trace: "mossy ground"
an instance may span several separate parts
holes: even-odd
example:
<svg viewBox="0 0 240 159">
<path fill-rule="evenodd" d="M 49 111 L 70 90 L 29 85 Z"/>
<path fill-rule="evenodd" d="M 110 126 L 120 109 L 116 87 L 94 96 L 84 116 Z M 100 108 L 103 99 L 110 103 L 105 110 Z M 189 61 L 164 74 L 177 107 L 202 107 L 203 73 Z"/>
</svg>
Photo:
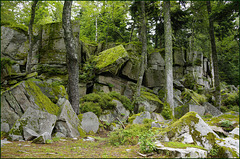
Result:
<svg viewBox="0 0 240 159">
<path fill-rule="evenodd" d="M 57 140 L 50 144 L 35 144 L 28 141 L 24 142 L 14 141 L 9 144 L 5 144 L 1 149 L 1 158 L 63 158 L 61 157 L 68 158 L 144 158 L 136 152 L 140 150 L 138 145 L 130 146 L 132 145 L 126 145 L 114 146 L 110 144 L 107 140 L 106 136 L 97 136 L 93 137 L 97 140 L 95 142 L 85 141 L 81 138 L 77 140 L 69 139 L 71 138 Z M 159 158 L 167 158 L 159 154 L 155 154 L 150 157 Z"/>
</svg>

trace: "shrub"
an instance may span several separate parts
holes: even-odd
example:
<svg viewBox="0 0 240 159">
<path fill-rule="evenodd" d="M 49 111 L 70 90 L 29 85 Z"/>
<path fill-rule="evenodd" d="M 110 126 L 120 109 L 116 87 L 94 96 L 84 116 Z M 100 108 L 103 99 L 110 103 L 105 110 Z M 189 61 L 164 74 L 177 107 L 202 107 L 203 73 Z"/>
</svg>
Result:
<svg viewBox="0 0 240 159">
<path fill-rule="evenodd" d="M 172 119 L 172 111 L 169 104 L 168 103 L 164 103 L 164 106 L 162 111 L 161 114 L 166 120 L 171 119 Z"/>
<path fill-rule="evenodd" d="M 87 102 L 83 102 L 85 103 L 81 104 L 80 108 L 80 112 L 83 113 L 88 112 L 92 112 L 98 116 L 98 117 L 102 114 L 102 110 L 100 105 L 98 104 L 100 103 Z"/>
<path fill-rule="evenodd" d="M 238 92 L 230 93 L 229 93 L 227 98 L 223 100 L 223 105 L 227 106 L 230 105 L 234 105 L 232 106 L 239 105 L 239 90 Z"/>
<path fill-rule="evenodd" d="M 225 106 L 220 106 L 221 113 L 222 112 L 227 112 L 228 110 L 229 109 Z"/>
<path fill-rule="evenodd" d="M 99 117 L 105 109 L 106 110 L 110 110 L 115 108 L 116 107 L 116 103 L 112 102 L 112 98 L 107 94 L 102 92 L 97 92 L 99 93 L 94 93 L 88 94 L 81 98 L 80 101 L 80 112 L 83 113 L 90 111 L 91 111 L 97 115 Z"/>
<path fill-rule="evenodd" d="M 130 111 L 133 111 L 134 106 L 131 104 L 131 102 L 127 97 L 120 94 L 114 91 L 112 92 L 110 92 L 109 95 L 110 97 L 118 99 L 120 102 L 121 100 L 121 102 L 126 109 Z"/>
<path fill-rule="evenodd" d="M 130 124 L 132 125 L 128 125 L 125 129 L 117 129 L 109 134 L 109 141 L 111 144 L 116 146 L 121 145 L 135 145 L 137 144 L 139 140 L 139 136 L 142 134 L 145 134 L 149 129 L 149 125 L 147 124 Z"/>
<path fill-rule="evenodd" d="M 142 134 L 139 136 L 140 148 L 140 152 L 144 153 L 148 153 L 152 152 L 156 150 L 156 146 L 154 142 L 155 140 L 154 136 L 155 134 L 150 130 L 149 129 L 146 133 Z"/>
<path fill-rule="evenodd" d="M 220 126 L 223 127 L 228 127 L 232 126 L 232 122 L 228 120 L 224 120 L 220 122 Z"/>
</svg>

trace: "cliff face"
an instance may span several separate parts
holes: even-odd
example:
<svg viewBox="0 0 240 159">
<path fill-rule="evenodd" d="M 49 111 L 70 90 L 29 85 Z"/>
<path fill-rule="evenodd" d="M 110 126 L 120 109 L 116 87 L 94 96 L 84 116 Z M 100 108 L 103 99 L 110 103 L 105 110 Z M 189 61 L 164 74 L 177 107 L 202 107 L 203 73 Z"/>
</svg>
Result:
<svg viewBox="0 0 240 159">
<path fill-rule="evenodd" d="M 31 62 L 33 65 L 32 71 L 36 71 L 39 75 L 43 74 L 48 78 L 54 75 L 67 75 L 66 66 L 66 51 L 62 26 L 62 23 L 52 23 L 42 26 L 36 27 L 34 30 L 34 43 L 33 58 Z M 1 38 L 1 57 L 9 61 L 7 64 L 3 65 L 1 72 L 2 77 L 0 82 L 5 86 L 9 86 L 21 80 L 20 76 L 25 72 L 25 68 L 29 46 L 28 45 L 28 38 L 25 34 L 13 29 L 9 27 L 1 26 L 2 35 Z M 173 68 L 174 80 L 180 81 L 191 87 L 191 81 L 195 87 L 209 89 L 212 85 L 212 72 L 209 60 L 205 57 L 203 57 L 203 53 L 197 51 L 193 52 L 181 51 L 183 50 L 174 47 L 173 54 Z M 139 70 L 140 62 L 141 44 L 137 43 L 130 43 L 128 44 L 123 44 L 129 58 L 125 59 L 122 61 L 116 58 L 111 60 L 115 60 L 115 67 L 110 70 L 101 67 L 101 71 L 96 74 L 103 74 L 107 72 L 116 76 L 128 81 L 136 82 Z M 153 52 L 148 54 L 148 67 L 145 73 L 144 78 L 143 85 L 152 89 L 161 89 L 164 85 L 164 71 L 165 67 L 164 56 L 164 50 L 154 50 Z M 118 46 L 118 44 L 110 43 L 106 44 L 102 43 L 97 44 L 90 44 L 79 41 L 77 47 L 77 51 L 79 59 L 79 63 L 82 65 L 97 56 L 102 51 Z M 79 32 L 78 23 L 73 23 L 73 33 L 77 40 Z M 99 58 L 99 60 L 105 60 L 105 55 Z M 11 75 L 16 75 L 14 83 Z M 112 50 L 108 50 L 109 54 L 110 55 Z M 115 53 L 117 57 L 117 52 Z"/>
</svg>

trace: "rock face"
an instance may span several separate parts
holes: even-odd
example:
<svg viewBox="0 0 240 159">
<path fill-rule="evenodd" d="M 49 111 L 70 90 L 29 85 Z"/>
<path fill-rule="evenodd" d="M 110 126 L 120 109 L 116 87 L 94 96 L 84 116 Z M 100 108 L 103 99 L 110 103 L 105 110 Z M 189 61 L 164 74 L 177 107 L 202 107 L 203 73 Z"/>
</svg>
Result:
<svg viewBox="0 0 240 159">
<path fill-rule="evenodd" d="M 208 150 L 210 150 L 215 142 L 215 138 L 219 138 L 219 137 L 202 119 L 197 113 L 193 112 L 189 112 L 181 118 L 176 122 L 169 126 L 166 130 L 166 132 L 163 132 L 159 137 L 160 140 L 168 142 L 169 141 L 176 141 L 184 143 L 193 143 L 203 147 Z"/>
<path fill-rule="evenodd" d="M 30 107 L 27 110 L 19 120 L 17 120 L 17 121 L 13 127 L 9 132 L 10 136 L 13 135 L 18 135 L 23 136 L 23 137 L 25 140 L 29 140 L 30 137 L 35 135 L 40 134 L 40 135 L 46 132 L 47 132 L 50 134 L 51 134 L 55 124 L 57 118 L 56 116 L 44 111 L 34 109 Z"/>
<path fill-rule="evenodd" d="M 83 135 L 79 133 L 83 132 L 81 127 L 80 122 L 69 101 L 64 98 L 60 98 L 57 104 L 58 105 L 60 106 L 60 111 L 61 111 L 58 117 L 54 132 L 60 132 L 66 136 L 66 137 L 70 137 L 72 138 L 77 137 L 81 135 Z"/>
<path fill-rule="evenodd" d="M 208 151 L 204 150 L 198 148 L 188 147 L 185 149 L 177 148 L 165 147 L 159 142 L 157 142 L 156 145 L 157 147 L 157 151 L 159 154 L 166 155 L 166 153 L 169 157 L 178 158 L 206 158 L 207 156 L 207 152 Z"/>
<path fill-rule="evenodd" d="M 83 114 L 81 124 L 84 131 L 86 131 L 86 133 L 89 133 L 91 131 L 95 133 L 97 132 L 99 128 L 99 124 L 98 117 L 92 112 L 88 112 Z"/>
<path fill-rule="evenodd" d="M 133 124 L 142 124 L 144 119 L 151 119 L 151 114 L 147 111 L 145 111 L 141 113 L 139 114 L 141 115 L 137 116 L 136 117 L 133 121 Z"/>
<path fill-rule="evenodd" d="M 13 87 L 9 90 L 4 92 L 1 97 L 1 121 L 9 124 L 9 126 L 10 130 L 18 118 L 19 120 L 29 107 L 30 107 L 34 109 L 39 109 L 56 115 L 58 113 L 59 107 L 52 102 L 48 97 L 43 94 L 41 90 L 34 82 L 37 82 L 33 80 L 26 80 L 28 81 L 24 81 Z M 58 93 L 55 95 L 58 96 Z"/>
<path fill-rule="evenodd" d="M 208 113 L 214 116 L 218 116 L 222 114 L 222 112 L 220 111 L 215 107 L 209 103 L 207 102 L 208 103 L 204 103 L 203 106 L 205 107 L 206 113 Z"/>
</svg>

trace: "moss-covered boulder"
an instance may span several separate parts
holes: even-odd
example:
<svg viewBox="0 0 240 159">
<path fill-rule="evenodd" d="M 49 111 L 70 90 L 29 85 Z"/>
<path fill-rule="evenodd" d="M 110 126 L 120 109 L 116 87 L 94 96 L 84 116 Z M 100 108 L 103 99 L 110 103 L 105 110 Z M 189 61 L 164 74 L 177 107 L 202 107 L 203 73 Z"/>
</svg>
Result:
<svg viewBox="0 0 240 159">
<path fill-rule="evenodd" d="M 10 138 L 13 135 L 18 135 L 23 136 L 24 140 L 26 138 L 27 140 L 29 137 L 29 133 L 25 138 L 24 133 L 25 134 L 24 128 L 25 130 L 27 128 L 32 130 L 38 134 L 40 134 L 40 135 L 46 132 L 47 132 L 50 134 L 51 134 L 55 124 L 57 117 L 54 115 L 47 112 L 46 112 L 29 107 L 20 119 L 16 121 L 16 122 L 10 131 L 9 134 Z"/>
<path fill-rule="evenodd" d="M 100 53 L 99 54 L 99 55 L 94 58 L 95 63 L 96 61 L 96 66 L 99 70 L 100 74 L 102 72 L 109 72 L 115 75 L 117 74 L 122 66 L 129 58 L 129 56 L 127 52 L 123 46 L 124 45 L 120 45 L 115 47 L 104 51 Z"/>
<path fill-rule="evenodd" d="M 197 113 L 193 112 L 190 112 L 184 115 L 184 116 L 161 132 L 158 137 L 161 141 L 175 141 L 185 143 L 193 144 L 204 147 L 204 148 L 208 150 L 212 149 L 213 145 L 214 145 L 216 140 L 215 138 L 219 138 L 219 137 L 202 119 Z"/>
</svg>

